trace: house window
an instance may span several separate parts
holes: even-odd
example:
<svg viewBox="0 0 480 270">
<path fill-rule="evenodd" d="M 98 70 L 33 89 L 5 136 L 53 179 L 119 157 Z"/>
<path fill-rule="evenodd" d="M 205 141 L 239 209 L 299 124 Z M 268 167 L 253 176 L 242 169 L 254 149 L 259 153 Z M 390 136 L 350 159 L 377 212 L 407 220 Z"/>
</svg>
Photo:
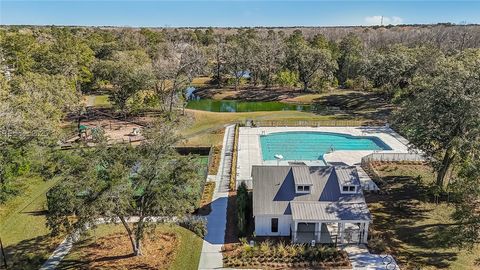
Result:
<svg viewBox="0 0 480 270">
<path fill-rule="evenodd" d="M 271 232 L 273 233 L 277 233 L 278 231 L 278 218 L 272 218 L 271 221 Z"/>
<path fill-rule="evenodd" d="M 298 186 L 297 187 L 297 192 L 302 193 L 310 193 L 310 186 L 306 185 L 302 186 L 304 185 L 300 185 Z"/>
<path fill-rule="evenodd" d="M 343 192 L 348 192 L 349 191 L 349 187 L 347 186 L 343 186 L 342 189 Z"/>
<path fill-rule="evenodd" d="M 355 190 L 355 186 L 350 186 L 349 189 L 349 191 L 354 192 Z"/>
</svg>

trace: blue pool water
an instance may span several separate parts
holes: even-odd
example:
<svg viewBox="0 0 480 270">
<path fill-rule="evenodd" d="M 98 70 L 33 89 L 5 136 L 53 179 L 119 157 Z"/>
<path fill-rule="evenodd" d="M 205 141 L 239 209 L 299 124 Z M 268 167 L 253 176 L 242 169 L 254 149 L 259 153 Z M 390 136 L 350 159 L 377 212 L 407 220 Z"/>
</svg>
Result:
<svg viewBox="0 0 480 270">
<path fill-rule="evenodd" d="M 348 135 L 335 133 L 315 132 L 280 132 L 260 136 L 260 141 L 263 160 L 275 160 L 274 156 L 277 154 L 283 155 L 284 160 L 322 160 L 324 154 L 332 150 L 391 150 L 390 147 L 377 137 L 367 137 L 363 136 L 359 137 Z"/>
</svg>

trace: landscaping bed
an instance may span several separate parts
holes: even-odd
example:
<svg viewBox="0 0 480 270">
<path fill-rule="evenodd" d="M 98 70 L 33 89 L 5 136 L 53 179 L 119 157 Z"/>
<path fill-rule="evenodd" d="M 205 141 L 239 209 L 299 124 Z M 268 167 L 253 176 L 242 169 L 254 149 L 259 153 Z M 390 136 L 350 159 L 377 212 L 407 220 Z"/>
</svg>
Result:
<svg viewBox="0 0 480 270">
<path fill-rule="evenodd" d="M 349 268 L 350 264 L 347 253 L 330 246 L 319 245 L 312 247 L 308 245 L 292 244 L 288 244 L 282 241 L 275 243 L 268 240 L 255 244 L 252 248 L 244 238 L 239 244 L 231 245 L 229 249 L 224 252 L 224 266 L 235 268 L 267 268 L 271 269 L 300 268 L 318 269 L 341 268 Z"/>
<path fill-rule="evenodd" d="M 203 191 L 199 209 L 197 209 L 196 214 L 201 215 L 208 215 L 211 211 L 211 204 L 215 187 L 215 182 L 206 182 Z"/>
<path fill-rule="evenodd" d="M 101 225 L 96 230 L 91 232 L 90 236 L 75 244 L 71 251 L 62 261 L 58 269 L 153 269 L 197 269 L 202 245 L 202 239 L 190 231 L 175 225 L 158 225 L 154 232 L 145 238 L 142 256 L 133 256 L 130 243 L 122 225 Z"/>
<path fill-rule="evenodd" d="M 222 146 L 220 145 L 216 145 L 212 147 L 212 152 L 210 165 L 208 169 L 208 175 L 216 175 L 218 172 L 219 167 L 221 158 L 221 154 Z"/>
</svg>

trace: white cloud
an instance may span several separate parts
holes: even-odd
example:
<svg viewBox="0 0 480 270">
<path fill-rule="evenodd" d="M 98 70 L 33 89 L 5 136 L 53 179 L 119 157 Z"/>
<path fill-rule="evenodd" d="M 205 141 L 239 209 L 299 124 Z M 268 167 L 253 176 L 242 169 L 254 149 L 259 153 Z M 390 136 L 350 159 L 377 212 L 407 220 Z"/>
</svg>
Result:
<svg viewBox="0 0 480 270">
<path fill-rule="evenodd" d="M 401 24 L 403 23 L 403 19 L 401 17 L 395 16 L 390 17 L 384 16 L 383 17 L 383 25 L 396 25 Z M 365 21 L 367 25 L 381 25 L 382 23 L 382 16 L 380 15 L 376 15 L 374 16 L 369 16 L 365 17 Z"/>
</svg>

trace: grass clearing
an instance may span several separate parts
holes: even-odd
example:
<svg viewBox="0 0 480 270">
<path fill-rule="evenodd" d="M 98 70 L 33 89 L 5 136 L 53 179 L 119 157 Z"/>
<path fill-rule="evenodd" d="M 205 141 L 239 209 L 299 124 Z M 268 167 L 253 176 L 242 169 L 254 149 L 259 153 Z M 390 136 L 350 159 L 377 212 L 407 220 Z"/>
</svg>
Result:
<svg viewBox="0 0 480 270">
<path fill-rule="evenodd" d="M 100 107 L 107 108 L 112 106 L 111 101 L 110 103 L 109 96 L 107 95 L 87 95 L 83 96 L 83 98 L 84 101 L 87 106 Z"/>
<path fill-rule="evenodd" d="M 63 239 L 61 237 L 53 238 L 49 236 L 50 231 L 46 226 L 45 208 L 46 200 L 46 192 L 56 183 L 56 179 L 45 181 L 36 176 L 24 177 L 24 186 L 20 194 L 0 206 L 0 233 L 6 252 L 7 261 L 10 266 L 15 266 L 15 269 L 38 269 L 43 262 L 50 256 L 53 251 Z"/>
<path fill-rule="evenodd" d="M 480 245 L 476 245 L 473 250 L 461 249 L 451 246 L 450 241 L 453 236 L 451 230 L 453 222 L 450 216 L 454 207 L 445 203 L 435 204 L 428 192 L 428 185 L 434 181 L 434 175 L 430 167 L 425 165 L 383 164 L 373 165 L 381 180 L 381 194 L 368 194 L 366 198 L 373 217 L 373 223 L 371 237 L 380 237 L 385 243 L 387 252 L 393 254 L 402 268 L 411 269 L 417 267 L 424 269 L 436 269 L 440 268 L 457 269 L 474 269 L 479 267 L 475 264 L 480 258 Z"/>
<path fill-rule="evenodd" d="M 187 145 L 209 145 L 221 143 L 222 136 L 209 136 L 218 130 L 223 128 L 230 123 L 239 122 L 243 122 L 248 119 L 255 120 L 270 120 L 293 121 L 299 121 L 308 120 L 312 121 L 319 120 L 335 120 L 352 119 L 346 115 L 319 115 L 307 112 L 291 111 L 271 111 L 253 112 L 231 113 L 223 113 L 193 110 L 187 110 L 186 111 L 188 115 L 192 120 L 192 124 L 185 128 L 182 132 L 183 135 L 188 138 Z"/>
<path fill-rule="evenodd" d="M 179 226 L 166 224 L 158 225 L 152 235 L 147 236 L 144 247 L 144 255 L 140 257 L 132 256 L 131 247 L 127 236 L 122 225 L 108 224 L 110 225 L 102 225 L 91 231 L 90 235 L 74 245 L 71 251 L 62 261 L 60 265 L 57 269 L 111 269 L 112 267 L 116 269 L 170 269 L 174 270 L 193 269 L 197 269 L 199 261 L 203 240 L 192 232 Z"/>
</svg>

